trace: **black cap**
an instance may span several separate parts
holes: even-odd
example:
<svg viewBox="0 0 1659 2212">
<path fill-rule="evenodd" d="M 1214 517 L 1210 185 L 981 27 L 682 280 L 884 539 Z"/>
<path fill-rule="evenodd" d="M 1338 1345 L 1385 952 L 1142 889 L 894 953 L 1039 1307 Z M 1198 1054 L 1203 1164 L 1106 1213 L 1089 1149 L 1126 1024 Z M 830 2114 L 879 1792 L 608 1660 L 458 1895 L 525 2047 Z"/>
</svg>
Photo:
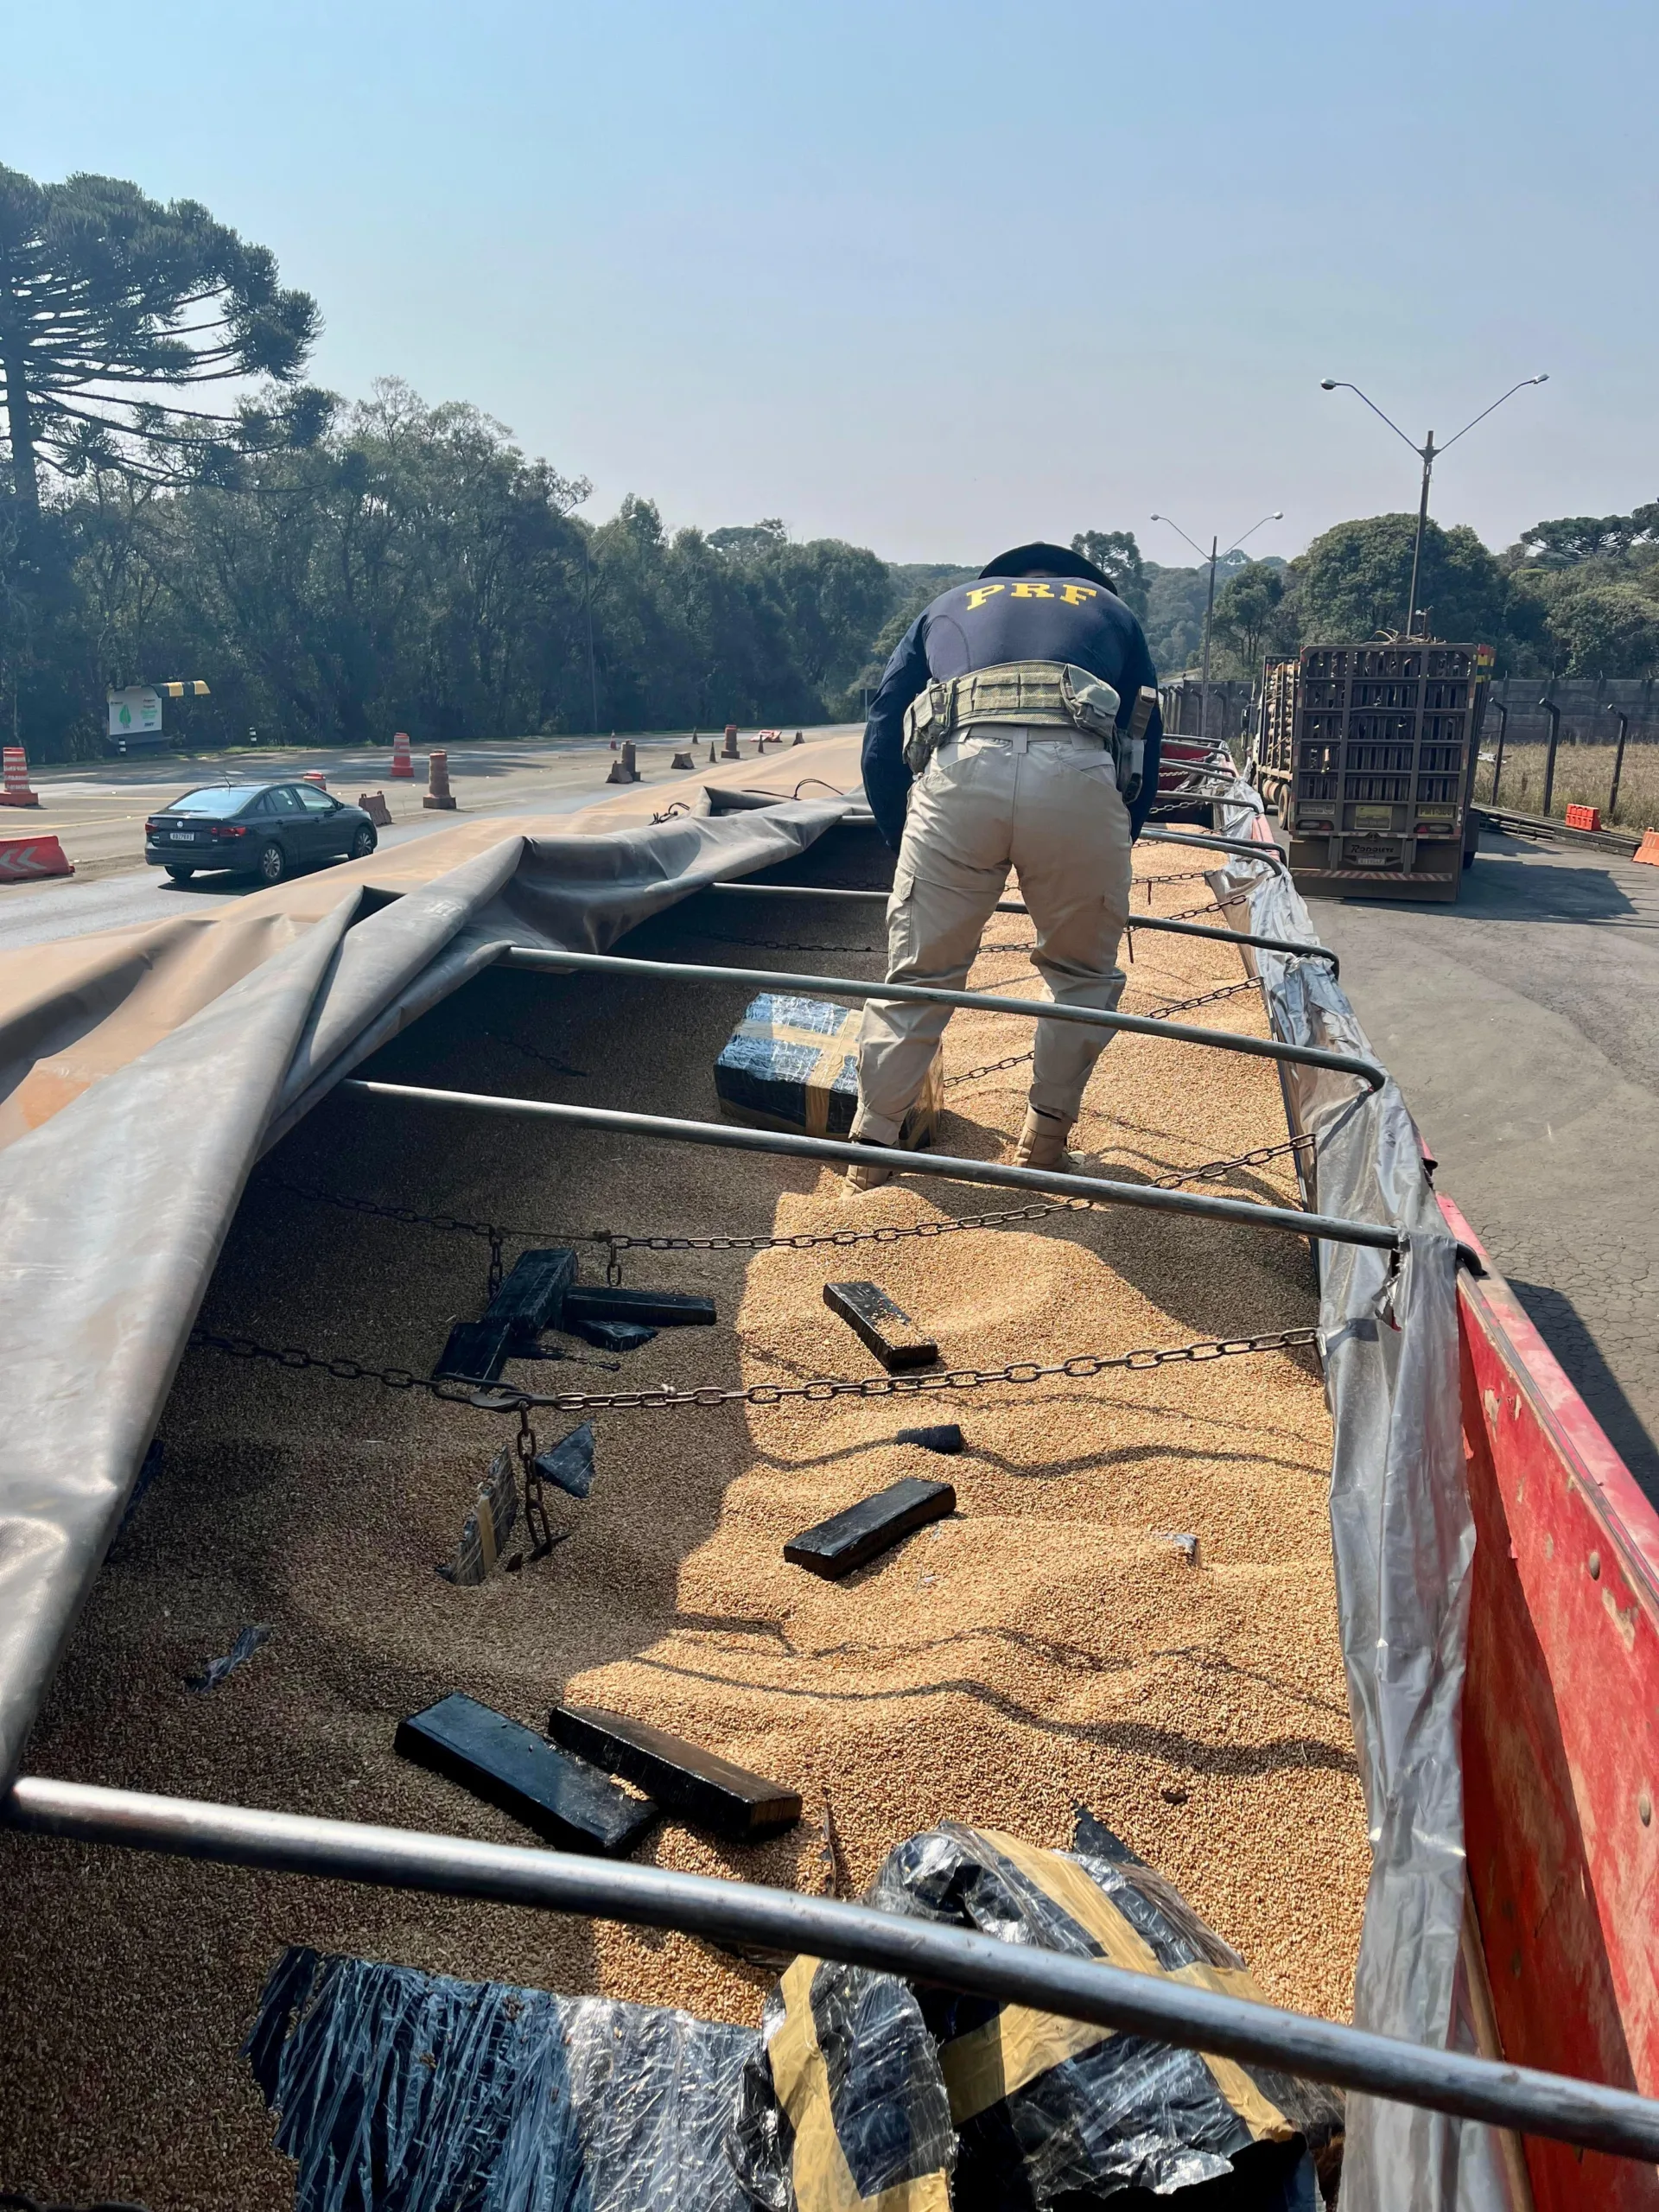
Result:
<svg viewBox="0 0 1659 2212">
<path fill-rule="evenodd" d="M 1001 553 L 981 571 L 981 580 L 1002 577 L 1045 576 L 1071 576 L 1097 582 L 1116 593 L 1114 581 L 1083 556 L 1065 547 L 1039 541 Z"/>
</svg>

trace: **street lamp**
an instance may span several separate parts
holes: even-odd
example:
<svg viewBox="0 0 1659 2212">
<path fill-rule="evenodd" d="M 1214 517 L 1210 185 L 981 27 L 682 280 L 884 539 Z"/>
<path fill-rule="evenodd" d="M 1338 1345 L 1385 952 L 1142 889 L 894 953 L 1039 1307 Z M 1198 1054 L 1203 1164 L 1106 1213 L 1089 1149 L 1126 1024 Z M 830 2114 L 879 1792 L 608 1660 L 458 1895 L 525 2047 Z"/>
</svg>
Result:
<svg viewBox="0 0 1659 2212">
<path fill-rule="evenodd" d="M 1416 601 L 1433 464 L 1437 458 L 1518 391 L 1548 381 L 1547 372 L 1518 382 L 1465 426 L 1453 438 L 1437 448 L 1432 429 L 1420 448 L 1356 385 L 1330 378 L 1322 379 L 1320 388 L 1327 392 L 1343 389 L 1351 390 L 1416 454 L 1422 465 L 1420 506 L 1415 534 L 1405 633 L 1408 639 L 1414 636 L 1418 610 Z"/>
<path fill-rule="evenodd" d="M 1209 555 L 1170 517 L 1155 512 L 1149 518 L 1154 522 L 1162 522 L 1173 528 L 1209 565 L 1208 592 L 1203 639 L 1201 676 L 1200 734 L 1207 739 L 1207 707 L 1210 677 L 1211 634 L 1218 558 L 1218 536 L 1213 536 Z M 1237 550 L 1266 523 L 1284 518 L 1282 510 L 1264 517 L 1225 550 L 1228 556 Z"/>
</svg>

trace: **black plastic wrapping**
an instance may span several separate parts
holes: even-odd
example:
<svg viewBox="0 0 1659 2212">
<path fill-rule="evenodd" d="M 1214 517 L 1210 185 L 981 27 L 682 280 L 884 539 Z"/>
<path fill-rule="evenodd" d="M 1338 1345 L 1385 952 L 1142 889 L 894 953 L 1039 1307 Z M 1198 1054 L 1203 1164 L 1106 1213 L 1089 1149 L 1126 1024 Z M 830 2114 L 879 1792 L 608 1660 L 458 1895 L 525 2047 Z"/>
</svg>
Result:
<svg viewBox="0 0 1659 2212">
<path fill-rule="evenodd" d="M 744 2069 L 741 2098 L 731 2138 L 731 2158 L 749 2200 L 766 2212 L 849 2212 L 859 2202 L 878 2202 L 881 2212 L 949 2212 L 956 2144 L 937 2052 L 918 1999 L 902 1980 L 861 1968 L 802 1956 L 786 1969 L 766 2008 L 760 2042 Z"/>
<path fill-rule="evenodd" d="M 955 2200 L 960 2212 L 1046 2206 L 1150 2190 L 1161 2196 L 1233 2176 L 1225 2191 L 1205 2191 L 1210 2202 L 1255 2206 L 1306 2202 L 1313 2173 L 1306 2151 L 1327 2156 L 1341 2136 L 1341 2102 L 1330 2092 L 1273 2071 L 987 2000 L 923 1989 L 918 2002 L 938 2047 L 959 2152 Z M 1241 1959 L 1200 1921 L 1168 1883 L 1092 1821 L 1079 1824 L 1080 1849 L 1064 1854 L 951 1823 L 912 1839 L 889 1856 L 870 1900 L 886 1910 L 1260 1999 Z"/>
<path fill-rule="evenodd" d="M 745 2203 L 724 2145 L 743 2063 L 757 2044 L 753 2031 L 699 2021 L 686 2013 L 424 1974 L 410 1969 L 290 1948 L 273 1972 L 245 2051 L 268 2103 L 282 2115 L 276 2142 L 297 2164 L 295 2212 L 744 2212 Z"/>
</svg>

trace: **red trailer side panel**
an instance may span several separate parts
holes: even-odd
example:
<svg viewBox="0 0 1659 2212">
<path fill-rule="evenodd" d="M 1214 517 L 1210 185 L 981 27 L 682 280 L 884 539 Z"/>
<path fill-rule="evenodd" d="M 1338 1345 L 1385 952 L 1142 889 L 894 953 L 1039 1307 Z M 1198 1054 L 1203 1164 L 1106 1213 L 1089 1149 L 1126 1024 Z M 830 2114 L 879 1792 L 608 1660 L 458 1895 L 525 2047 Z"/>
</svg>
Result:
<svg viewBox="0 0 1659 2212">
<path fill-rule="evenodd" d="M 1504 2052 L 1512 2060 L 1659 2093 L 1659 1520 L 1504 1282 L 1495 1275 L 1460 1282 L 1464 1440 L 1478 1536 L 1463 1731 L 1470 1875 Z M 1539 2212 L 1586 2207 L 1659 2209 L 1659 2171 L 1532 2140 L 1525 2146 Z M 1440 1199 L 1453 1231 L 1478 1244 L 1453 1205 Z"/>
</svg>

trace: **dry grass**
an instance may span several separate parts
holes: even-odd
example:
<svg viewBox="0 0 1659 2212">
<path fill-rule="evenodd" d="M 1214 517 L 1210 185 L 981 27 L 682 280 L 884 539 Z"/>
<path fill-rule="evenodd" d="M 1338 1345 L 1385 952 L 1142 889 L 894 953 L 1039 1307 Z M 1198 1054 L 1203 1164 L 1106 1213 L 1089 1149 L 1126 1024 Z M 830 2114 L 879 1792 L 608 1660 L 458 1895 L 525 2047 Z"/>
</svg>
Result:
<svg viewBox="0 0 1659 2212">
<path fill-rule="evenodd" d="M 307 1375 L 188 1358 L 164 1419 L 168 1465 L 93 1593 L 29 1756 L 35 1771 L 524 1843 L 517 1824 L 391 1753 L 396 1719 L 455 1688 L 536 1725 L 561 1695 L 647 1717 L 803 1789 L 807 1817 L 797 1833 L 746 1852 L 665 1823 L 644 1852 L 661 1865 L 823 1890 L 827 1807 L 854 1886 L 906 1835 L 948 1815 L 1062 1844 L 1083 1802 L 1182 1887 L 1280 2001 L 1345 2017 L 1369 1863 L 1338 1643 L 1326 1513 L 1331 1436 L 1319 1381 L 1305 1355 L 1283 1354 L 937 1398 L 598 1415 L 598 1484 L 588 1504 L 557 1503 L 572 1538 L 540 1565 L 469 1592 L 433 1576 L 500 1432 L 488 1416 Z M 237 2049 L 269 1965 L 290 1940 L 454 1973 L 683 2005 L 709 2017 L 757 2019 L 766 1979 L 681 1936 L 0 1836 L 9 1934 L 0 1950 L 0 2182 L 56 2197 L 137 2196 L 157 2212 L 277 2212 L 292 2185 Z M 1306 1250 L 1298 1241 L 1119 1210 L 1058 1215 L 1020 1229 L 828 1251 L 631 1255 L 629 1280 L 713 1293 L 721 1327 L 665 1332 L 628 1363 L 622 1385 L 868 1374 L 873 1363 L 821 1302 L 826 1278 L 871 1276 L 936 1334 L 950 1366 L 989 1366 L 1263 1330 L 1313 1318 Z M 916 1179 L 842 1204 L 837 1179 L 802 1165 L 390 1109 L 336 1094 L 288 1141 L 276 1171 L 334 1188 L 522 1222 L 676 1231 L 873 1226 L 988 1211 L 1001 1194 Z M 493 976 L 427 1018 L 376 1063 L 391 1077 L 708 1115 L 713 1060 L 745 994 Z M 480 1249 L 255 1191 L 245 1203 L 207 1302 L 209 1324 L 423 1366 L 480 1294 Z M 1146 1176 L 1282 1139 L 1282 1107 L 1271 1067 L 1154 1039 L 1121 1039 L 1096 1072 L 1077 1143 L 1111 1173 Z M 838 1586 L 785 1566 L 785 1537 L 906 1473 L 950 1476 L 960 1511 Z M 1143 1008 L 1239 977 L 1236 950 L 1141 933 L 1126 1005 Z M 988 1159 L 1018 1125 L 1027 1070 L 953 1087 L 940 1147 Z M 845 942 L 818 964 L 872 976 L 869 914 L 757 915 L 752 934 Z M 946 1039 L 949 1066 L 972 1069 L 1028 1041 L 1024 1026 L 960 1014 Z M 251 1619 L 273 1624 L 273 1642 L 207 1699 L 181 1682 Z M 915 1419 L 960 1419 L 969 1450 L 946 1462 L 890 1440 Z M 1026 963 L 1019 920 L 998 917 L 976 982 L 1013 981 Z M 1281 1161 L 1210 1186 L 1282 1202 L 1293 1187 Z M 1260 999 L 1245 995 L 1192 1018 L 1263 1034 Z M 633 950 L 692 944 L 690 914 L 636 938 Z M 588 1370 L 520 1369 L 542 1385 L 613 1387 Z M 1154 891 L 1154 912 L 1198 904 L 1198 879 Z M 1177 849 L 1148 847 L 1143 870 L 1180 868 Z M 1196 1569 L 1168 1537 L 1198 1535 Z"/>
<path fill-rule="evenodd" d="M 1607 812 L 1617 747 L 1611 745 L 1567 745 L 1558 747 L 1550 813 L 1561 818 L 1568 804 L 1599 807 L 1605 824 L 1634 831 L 1659 827 L 1659 743 L 1632 743 L 1626 745 L 1616 818 Z M 1540 744 L 1506 747 L 1498 801 L 1518 812 L 1541 815 L 1547 747 Z M 1493 763 L 1484 760 L 1478 773 L 1475 795 L 1478 803 L 1492 803 Z M 1486 748 L 1493 751 L 1489 724 Z"/>
</svg>

